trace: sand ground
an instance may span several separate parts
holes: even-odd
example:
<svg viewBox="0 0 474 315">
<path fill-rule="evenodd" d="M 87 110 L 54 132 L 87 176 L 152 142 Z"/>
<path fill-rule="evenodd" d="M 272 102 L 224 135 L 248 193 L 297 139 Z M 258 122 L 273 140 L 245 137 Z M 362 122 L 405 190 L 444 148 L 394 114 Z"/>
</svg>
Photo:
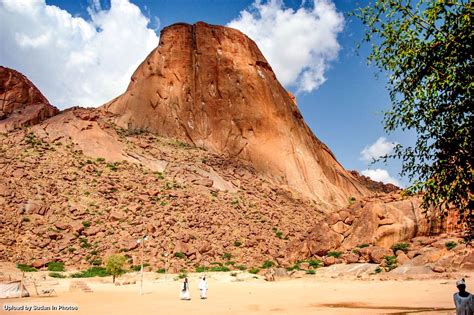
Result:
<svg viewBox="0 0 474 315">
<path fill-rule="evenodd" d="M 52 283 L 43 283 L 40 288 L 52 287 L 58 292 L 56 297 L 38 297 L 30 287 L 31 298 L 0 300 L 0 314 L 98 314 L 128 315 L 133 314 L 177 314 L 303 314 L 454 314 L 452 296 L 455 290 L 455 279 L 388 281 L 374 280 L 347 280 L 307 276 L 303 278 L 272 282 L 250 278 L 236 282 L 229 274 L 210 274 L 208 280 L 209 288 L 207 300 L 200 300 L 197 287 L 199 274 L 190 276 L 191 301 L 182 301 L 178 299 L 181 281 L 174 281 L 171 275 L 158 277 L 150 274 L 145 277 L 142 296 L 139 284 L 116 286 L 104 279 L 80 279 L 89 285 L 93 293 L 69 292 L 70 279 L 60 279 Z M 75 311 L 6 311 L 2 308 L 4 304 L 27 305 L 76 305 L 79 309 Z"/>
</svg>

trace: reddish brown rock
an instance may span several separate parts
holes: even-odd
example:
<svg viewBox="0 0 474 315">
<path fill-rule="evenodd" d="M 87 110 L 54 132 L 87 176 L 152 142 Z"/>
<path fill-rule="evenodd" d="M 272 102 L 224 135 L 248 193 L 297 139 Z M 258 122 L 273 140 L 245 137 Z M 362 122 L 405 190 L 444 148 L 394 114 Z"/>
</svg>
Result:
<svg viewBox="0 0 474 315">
<path fill-rule="evenodd" d="M 295 190 L 319 201 L 322 208 L 333 209 L 345 205 L 349 196 L 359 197 L 369 195 L 370 191 L 340 165 L 328 147 L 316 138 L 307 126 L 294 102 L 277 80 L 270 66 L 254 42 L 237 30 L 220 26 L 214 26 L 200 22 L 193 25 L 180 23 L 164 28 L 161 33 L 159 45 L 136 70 L 125 93 L 103 106 L 102 111 L 116 115 L 115 122 L 124 129 L 145 129 L 163 136 L 176 138 L 217 153 L 250 161 L 256 169 L 286 183 Z"/>
<path fill-rule="evenodd" d="M 15 70 L 0 66 L 0 132 L 7 132 L 25 126 L 33 125 L 57 114 L 59 110 L 48 103 L 48 101 L 34 85 L 23 75 Z"/>
<path fill-rule="evenodd" d="M 390 249 L 375 246 L 370 248 L 369 249 L 369 257 L 371 262 L 375 263 L 380 264 L 384 258 L 384 257 L 389 256 L 393 256 L 393 251 Z"/>
</svg>

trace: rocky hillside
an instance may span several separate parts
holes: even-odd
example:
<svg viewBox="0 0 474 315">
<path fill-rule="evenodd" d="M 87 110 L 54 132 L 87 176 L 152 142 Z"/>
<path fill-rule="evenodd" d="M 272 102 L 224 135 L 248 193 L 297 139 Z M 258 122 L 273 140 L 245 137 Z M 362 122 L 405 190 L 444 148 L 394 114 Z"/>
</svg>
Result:
<svg viewBox="0 0 474 315">
<path fill-rule="evenodd" d="M 23 75 L 15 70 L 0 66 L 0 132 L 6 132 L 21 127 L 36 124 L 58 113 L 58 109 L 51 105 L 38 89 Z"/>
<path fill-rule="evenodd" d="M 102 111 L 114 114 L 114 123 L 125 129 L 144 129 L 162 136 L 175 138 L 223 156 L 234 157 L 250 162 L 257 170 L 320 203 L 321 208 L 332 210 L 345 205 L 349 197 L 361 198 L 371 193 L 359 180 L 341 166 L 327 146 L 316 138 L 305 122 L 293 99 L 278 81 L 271 67 L 254 42 L 242 33 L 234 29 L 199 22 L 193 25 L 177 24 L 164 28 L 161 33 L 159 46 L 152 52 L 133 74 L 130 85 L 125 93 L 104 106 Z"/>
</svg>

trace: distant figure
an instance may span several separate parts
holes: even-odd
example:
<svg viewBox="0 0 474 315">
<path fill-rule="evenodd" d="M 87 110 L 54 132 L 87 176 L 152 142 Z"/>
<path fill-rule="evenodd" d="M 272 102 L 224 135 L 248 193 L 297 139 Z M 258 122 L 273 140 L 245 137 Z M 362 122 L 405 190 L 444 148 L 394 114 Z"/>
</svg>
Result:
<svg viewBox="0 0 474 315">
<path fill-rule="evenodd" d="M 184 280 L 180 294 L 180 299 L 183 300 L 188 300 L 192 299 L 190 297 L 189 285 L 188 280 L 186 277 Z"/>
<path fill-rule="evenodd" d="M 453 297 L 456 308 L 456 315 L 474 315 L 474 296 L 468 292 L 466 290 L 466 286 L 465 281 L 466 280 L 462 279 L 456 282 L 457 289 L 458 287 L 459 292 L 455 293 Z"/>
<path fill-rule="evenodd" d="M 207 282 L 205 277 L 202 277 L 199 283 L 200 297 L 202 299 L 206 299 L 207 297 L 207 293 L 208 287 Z"/>
</svg>

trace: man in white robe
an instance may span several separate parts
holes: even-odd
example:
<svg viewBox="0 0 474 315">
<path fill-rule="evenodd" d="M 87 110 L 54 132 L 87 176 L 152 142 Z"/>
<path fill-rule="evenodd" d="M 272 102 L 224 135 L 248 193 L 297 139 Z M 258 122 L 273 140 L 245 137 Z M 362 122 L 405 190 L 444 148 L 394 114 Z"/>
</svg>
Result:
<svg viewBox="0 0 474 315">
<path fill-rule="evenodd" d="M 456 285 L 459 291 L 459 292 L 455 293 L 453 297 L 456 308 L 456 315 L 474 315 L 474 296 L 466 291 L 466 286 L 465 281 L 466 280 L 462 279 L 458 281 L 457 280 Z"/>
<path fill-rule="evenodd" d="M 207 297 L 207 295 L 208 285 L 205 277 L 202 277 L 199 283 L 200 297 L 202 299 L 206 299 Z"/>
<path fill-rule="evenodd" d="M 183 283 L 182 286 L 180 294 L 180 299 L 183 300 L 190 300 L 190 293 L 188 280 L 189 279 L 185 278 Z"/>
</svg>

